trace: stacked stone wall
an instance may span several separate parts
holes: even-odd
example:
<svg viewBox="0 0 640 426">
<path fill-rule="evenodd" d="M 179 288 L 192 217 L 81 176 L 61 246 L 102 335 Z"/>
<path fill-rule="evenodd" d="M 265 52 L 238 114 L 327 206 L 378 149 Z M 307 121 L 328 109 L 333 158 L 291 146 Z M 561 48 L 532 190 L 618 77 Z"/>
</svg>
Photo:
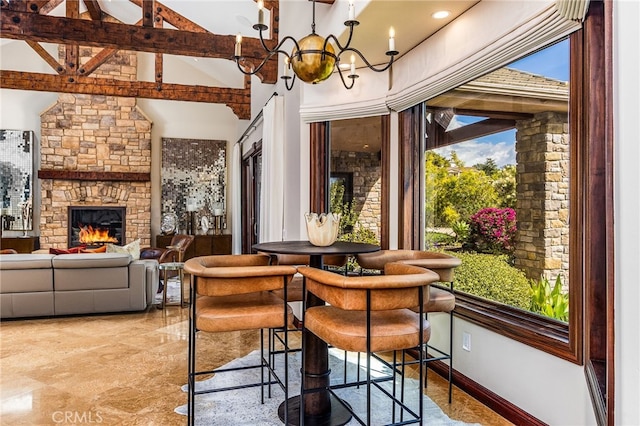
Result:
<svg viewBox="0 0 640 426">
<path fill-rule="evenodd" d="M 135 98 L 73 94 L 61 94 L 56 104 L 41 114 L 41 160 L 40 169 L 108 173 L 151 173 L 151 122 L 137 106 Z M 67 246 L 68 220 L 68 206 L 91 206 L 126 207 L 126 243 L 139 238 L 142 245 L 151 245 L 151 182 L 101 180 L 89 181 L 58 179 L 43 179 L 41 183 L 40 241 L 43 248 L 63 248 Z M 120 51 L 99 68 L 93 76 L 131 80 L 136 78 L 136 53 Z M 82 48 L 80 52 L 80 63 L 84 64 L 100 49 Z"/>
<path fill-rule="evenodd" d="M 353 208 L 358 216 L 358 222 L 359 226 L 371 230 L 379 241 L 381 233 L 381 165 L 378 153 L 337 151 L 332 151 L 331 156 L 331 172 L 339 172 L 352 173 L 353 179 Z"/>
<path fill-rule="evenodd" d="M 535 279 L 542 277 L 549 279 L 552 283 L 560 275 L 566 289 L 568 282 L 569 254 L 569 132 L 566 114 L 546 112 L 537 114 L 530 120 L 522 120 L 517 123 L 516 147 L 517 173 L 517 197 L 516 206 L 518 225 L 518 231 L 515 254 L 515 265 L 530 278 Z"/>
</svg>

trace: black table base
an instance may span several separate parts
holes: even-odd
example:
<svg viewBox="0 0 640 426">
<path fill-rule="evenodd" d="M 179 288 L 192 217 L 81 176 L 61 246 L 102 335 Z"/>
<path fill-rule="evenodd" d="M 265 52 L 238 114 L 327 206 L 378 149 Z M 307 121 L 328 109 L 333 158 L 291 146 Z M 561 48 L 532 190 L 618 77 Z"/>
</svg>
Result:
<svg viewBox="0 0 640 426">
<path fill-rule="evenodd" d="M 330 414 L 315 416 L 305 415 L 304 422 L 304 426 L 342 426 L 349 422 L 352 418 L 351 414 L 342 404 L 347 402 L 342 401 L 342 403 L 332 394 L 330 394 L 331 406 Z M 300 426 L 300 395 L 289 398 L 288 405 L 288 425 L 296 426 Z M 278 415 L 281 421 L 284 422 L 284 417 L 285 403 L 283 402 L 278 409 Z"/>
</svg>

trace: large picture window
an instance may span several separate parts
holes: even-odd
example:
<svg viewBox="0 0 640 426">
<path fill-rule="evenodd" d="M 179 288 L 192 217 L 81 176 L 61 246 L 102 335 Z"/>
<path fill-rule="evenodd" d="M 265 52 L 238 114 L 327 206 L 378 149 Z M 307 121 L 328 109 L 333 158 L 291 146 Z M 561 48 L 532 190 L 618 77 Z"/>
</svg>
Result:
<svg viewBox="0 0 640 426">
<path fill-rule="evenodd" d="M 570 139 L 568 123 L 569 95 L 569 42 L 564 40 L 434 98 L 426 102 L 425 221 L 425 246 L 430 249 L 446 246 L 464 260 L 459 269 L 456 288 L 460 291 L 566 322 L 569 314 L 569 221 Z"/>
</svg>

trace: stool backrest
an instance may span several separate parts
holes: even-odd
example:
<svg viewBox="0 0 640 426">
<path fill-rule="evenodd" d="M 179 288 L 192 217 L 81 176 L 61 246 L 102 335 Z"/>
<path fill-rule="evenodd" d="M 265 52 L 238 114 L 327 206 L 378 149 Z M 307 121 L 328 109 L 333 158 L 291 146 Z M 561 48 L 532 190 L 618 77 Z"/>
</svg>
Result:
<svg viewBox="0 0 640 426">
<path fill-rule="evenodd" d="M 269 265 L 269 256 L 258 254 L 248 254 L 244 255 L 227 255 L 205 256 L 190 259 L 185 262 L 185 272 L 191 274 L 196 295 L 213 296 L 223 296 L 281 289 L 290 282 L 296 271 L 295 267 L 289 266 Z"/>
<path fill-rule="evenodd" d="M 297 271 L 306 277 L 306 289 L 330 304 L 344 310 L 387 310 L 409 308 L 419 306 L 419 293 L 417 289 L 421 287 L 426 289 L 423 294 L 423 302 L 427 301 L 429 296 L 428 285 L 438 280 L 438 275 L 426 269 L 410 265 L 394 263 L 387 266 L 385 275 L 362 276 L 345 276 L 314 268 L 306 267 L 300 267 Z M 370 291 L 370 308 L 367 303 L 367 291 Z"/>
</svg>

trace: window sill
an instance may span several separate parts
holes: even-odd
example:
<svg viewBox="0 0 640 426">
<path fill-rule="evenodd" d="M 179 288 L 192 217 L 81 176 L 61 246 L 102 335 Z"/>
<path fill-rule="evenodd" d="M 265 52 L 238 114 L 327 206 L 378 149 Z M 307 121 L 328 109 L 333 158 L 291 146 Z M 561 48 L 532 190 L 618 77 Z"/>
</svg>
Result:
<svg viewBox="0 0 640 426">
<path fill-rule="evenodd" d="M 581 365 L 583 360 L 579 355 L 574 341 L 572 342 L 569 324 L 474 296 L 456 292 L 456 302 L 455 315 L 466 320 L 504 336 L 520 342 L 568 361 Z"/>
</svg>

